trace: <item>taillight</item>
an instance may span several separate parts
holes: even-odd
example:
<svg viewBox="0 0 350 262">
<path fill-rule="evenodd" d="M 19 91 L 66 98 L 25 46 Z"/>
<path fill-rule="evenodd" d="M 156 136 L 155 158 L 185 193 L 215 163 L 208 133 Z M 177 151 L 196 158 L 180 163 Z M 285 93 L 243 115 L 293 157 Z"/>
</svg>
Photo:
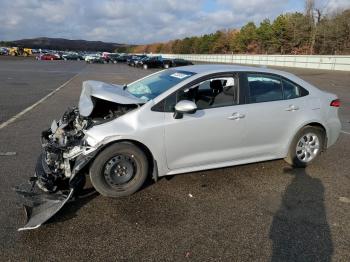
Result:
<svg viewBox="0 0 350 262">
<path fill-rule="evenodd" d="M 339 99 L 337 99 L 333 100 L 330 104 L 330 106 L 336 107 L 340 107 L 340 103 L 341 104 Z"/>
</svg>

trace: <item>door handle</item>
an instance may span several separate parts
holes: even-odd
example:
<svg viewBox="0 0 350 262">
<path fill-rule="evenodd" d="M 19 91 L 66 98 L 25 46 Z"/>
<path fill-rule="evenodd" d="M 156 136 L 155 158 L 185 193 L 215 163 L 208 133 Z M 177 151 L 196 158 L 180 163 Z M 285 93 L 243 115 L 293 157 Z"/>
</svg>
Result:
<svg viewBox="0 0 350 262">
<path fill-rule="evenodd" d="M 246 117 L 245 116 L 244 114 L 234 113 L 232 115 L 227 118 L 230 120 L 238 120 Z"/>
<path fill-rule="evenodd" d="M 289 111 L 294 111 L 299 110 L 299 107 L 294 105 L 289 105 L 289 107 L 284 110 Z"/>
</svg>

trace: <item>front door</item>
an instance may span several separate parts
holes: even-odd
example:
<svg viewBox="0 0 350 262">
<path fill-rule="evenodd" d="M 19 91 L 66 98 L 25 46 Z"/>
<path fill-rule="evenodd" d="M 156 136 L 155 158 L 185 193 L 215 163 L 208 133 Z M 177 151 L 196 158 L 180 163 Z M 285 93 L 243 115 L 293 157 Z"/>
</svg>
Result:
<svg viewBox="0 0 350 262">
<path fill-rule="evenodd" d="M 190 100 L 196 103 L 198 110 L 193 114 L 184 114 L 181 119 L 175 119 L 172 113 L 165 113 L 165 148 L 168 167 L 170 170 L 227 162 L 242 158 L 246 136 L 245 131 L 245 114 L 238 102 L 238 80 L 233 74 L 230 76 L 216 77 L 208 79 L 187 89 L 179 91 L 176 95 L 176 101 L 185 100 Z"/>
</svg>

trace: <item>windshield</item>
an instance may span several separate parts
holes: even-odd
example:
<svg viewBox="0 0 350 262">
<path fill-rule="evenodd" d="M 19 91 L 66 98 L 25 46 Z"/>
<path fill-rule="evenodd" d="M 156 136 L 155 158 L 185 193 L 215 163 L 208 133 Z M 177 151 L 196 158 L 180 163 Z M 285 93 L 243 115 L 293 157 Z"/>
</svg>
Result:
<svg viewBox="0 0 350 262">
<path fill-rule="evenodd" d="M 174 70 L 167 70 L 155 74 L 135 82 L 127 86 L 126 90 L 133 95 L 143 100 L 147 101 L 153 99 L 177 84 L 194 75 L 196 73 L 186 71 Z"/>
</svg>

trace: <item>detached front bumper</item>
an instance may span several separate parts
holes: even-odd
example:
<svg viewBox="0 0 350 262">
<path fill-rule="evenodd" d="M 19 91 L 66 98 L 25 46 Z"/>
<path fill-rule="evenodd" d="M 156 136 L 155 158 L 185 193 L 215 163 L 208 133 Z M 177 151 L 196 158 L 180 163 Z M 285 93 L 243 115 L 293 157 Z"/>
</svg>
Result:
<svg viewBox="0 0 350 262">
<path fill-rule="evenodd" d="M 15 188 L 18 195 L 22 197 L 24 202 L 23 204 L 26 216 L 27 221 L 25 225 L 17 230 L 20 231 L 34 229 L 39 227 L 57 213 L 72 197 L 74 192 L 74 188 L 72 188 L 66 192 L 59 191 L 55 193 L 45 193 L 41 191 L 36 190 L 34 184 L 27 183 Z"/>
<path fill-rule="evenodd" d="M 35 169 L 35 175 L 27 182 L 15 188 L 16 192 L 20 197 L 24 207 L 27 220 L 26 224 L 17 230 L 21 231 L 24 230 L 36 229 L 56 214 L 66 203 L 72 199 L 73 195 L 77 195 L 81 193 L 85 183 L 85 174 L 81 170 L 88 165 L 95 156 L 98 151 L 93 151 L 88 153 L 84 150 L 73 149 L 67 152 L 58 150 L 47 146 L 45 138 L 43 141 L 43 152 L 38 158 Z M 59 166 L 54 160 L 59 161 Z"/>
<path fill-rule="evenodd" d="M 80 195 L 85 184 L 85 174 L 77 173 L 89 163 L 96 153 L 94 153 L 87 155 L 78 157 L 75 162 L 73 176 L 69 179 L 60 180 L 62 179 L 53 180 L 50 170 L 45 162 L 43 155 L 40 156 L 37 163 L 35 171 L 35 176 L 31 177 L 29 181 L 15 188 L 16 193 L 21 197 L 25 211 L 27 221 L 25 225 L 17 230 L 21 231 L 24 230 L 36 229 L 56 214 L 68 201 L 72 200 L 73 195 Z M 52 191 L 47 190 L 48 184 L 52 190 Z"/>
</svg>

